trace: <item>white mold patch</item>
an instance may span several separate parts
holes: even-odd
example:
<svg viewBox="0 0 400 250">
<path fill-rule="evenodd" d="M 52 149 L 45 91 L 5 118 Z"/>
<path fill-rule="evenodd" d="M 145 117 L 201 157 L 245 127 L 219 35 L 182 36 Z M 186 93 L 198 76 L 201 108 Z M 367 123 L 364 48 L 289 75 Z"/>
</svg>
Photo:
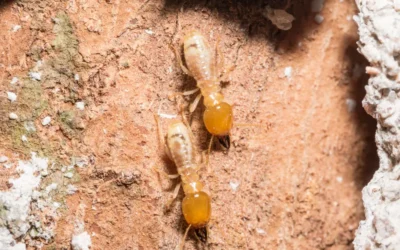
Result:
<svg viewBox="0 0 400 250">
<path fill-rule="evenodd" d="M 72 172 L 68 172 L 64 174 L 64 177 L 71 179 L 73 177 L 73 173 Z"/>
<path fill-rule="evenodd" d="M 51 117 L 50 116 L 46 116 L 42 121 L 42 125 L 45 126 L 49 125 L 51 122 Z"/>
<path fill-rule="evenodd" d="M 27 136 L 25 135 L 23 135 L 22 134 L 21 139 L 23 142 L 27 142 L 28 140 Z"/>
<path fill-rule="evenodd" d="M 11 100 L 9 101 L 13 102 L 17 100 L 17 95 L 13 92 L 7 92 L 7 96 L 8 100 Z"/>
<path fill-rule="evenodd" d="M 89 250 L 91 246 L 91 238 L 89 234 L 85 231 L 77 235 L 73 235 L 71 243 L 72 247 L 73 250 Z"/>
<path fill-rule="evenodd" d="M 238 187 L 239 187 L 240 183 L 236 181 L 230 181 L 229 184 L 231 188 L 233 191 L 237 191 Z"/>
<path fill-rule="evenodd" d="M 11 86 L 12 85 L 16 84 L 19 80 L 18 77 L 13 77 L 11 81 L 10 82 Z"/>
<path fill-rule="evenodd" d="M 9 114 L 9 119 L 13 120 L 17 120 L 18 119 L 18 115 L 12 112 L 12 113 Z"/>
<path fill-rule="evenodd" d="M 47 172 L 48 160 L 44 158 L 37 157 L 35 153 L 32 153 L 32 158 L 28 161 L 19 161 L 18 163 L 17 170 L 20 174 L 19 178 L 9 180 L 9 182 L 12 186 L 9 190 L 0 192 L 0 204 L 2 204 L 2 212 L 0 215 L 1 221 L 5 222 L 10 234 L 12 234 L 15 239 L 25 235 L 27 233 L 31 226 L 28 220 L 28 217 L 31 211 L 32 196 L 35 189 L 37 189 L 41 181 L 42 174 Z M 3 244 L 7 244 L 4 241 Z"/>
<path fill-rule="evenodd" d="M 69 184 L 67 187 L 67 194 L 72 195 L 73 194 L 78 190 L 77 187 L 76 187 L 73 185 Z"/>
<path fill-rule="evenodd" d="M 284 72 L 285 77 L 287 78 L 291 78 L 292 74 L 292 67 L 288 66 L 290 67 L 285 67 Z"/>
<path fill-rule="evenodd" d="M 85 106 L 85 103 L 82 101 L 78 102 L 75 103 L 76 108 L 80 110 L 84 110 Z"/>
<path fill-rule="evenodd" d="M 42 73 L 40 72 L 30 72 L 29 75 L 32 80 L 41 81 L 41 79 Z"/>
<path fill-rule="evenodd" d="M 1 156 L 0 157 L 0 163 L 4 163 L 8 161 L 8 157 L 7 157 L 3 155 Z"/>
<path fill-rule="evenodd" d="M 27 161 L 18 161 L 16 169 L 20 174 L 18 178 L 9 179 L 10 189 L 0 193 L 0 208 L 2 212 L 0 216 L 0 249 L 15 250 L 28 249 L 42 249 L 45 243 L 50 241 L 54 235 L 54 230 L 56 226 L 57 210 L 61 204 L 53 201 L 49 193 L 57 188 L 57 183 L 52 183 L 43 189 L 39 188 L 43 177 L 48 176 L 48 159 L 39 157 L 34 153 L 32 153 L 31 159 Z"/>
<path fill-rule="evenodd" d="M 26 250 L 26 245 L 22 243 L 16 243 L 12 235 L 7 228 L 3 227 L 0 227 L 0 249 L 9 250 Z"/>
<path fill-rule="evenodd" d="M 12 29 L 12 32 L 16 32 L 21 29 L 21 26 L 19 25 L 14 25 Z"/>
<path fill-rule="evenodd" d="M 145 32 L 146 33 L 150 35 L 153 35 L 155 33 L 150 29 L 146 29 Z"/>
</svg>

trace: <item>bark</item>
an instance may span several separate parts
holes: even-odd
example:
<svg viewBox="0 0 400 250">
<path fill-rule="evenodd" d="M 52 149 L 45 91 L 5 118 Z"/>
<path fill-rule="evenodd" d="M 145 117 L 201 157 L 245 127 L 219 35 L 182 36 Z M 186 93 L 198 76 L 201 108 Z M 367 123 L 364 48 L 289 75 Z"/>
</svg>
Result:
<svg viewBox="0 0 400 250">
<path fill-rule="evenodd" d="M 366 1 L 360 0 L 357 4 L 360 12 L 355 19 L 358 25 L 360 37 L 358 44 L 360 52 L 367 58 L 371 65 L 367 70 L 371 76 L 365 89 L 367 93 L 363 101 L 363 105 L 366 111 L 378 121 L 377 129 L 375 137 L 379 158 L 379 168 L 372 179 L 362 192 L 366 219 L 360 223 L 354 243 L 355 249 L 399 249 L 400 243 L 400 194 L 399 190 L 400 184 L 399 178 L 400 174 L 400 153 L 399 148 L 400 136 L 399 132 L 400 104 L 398 95 L 399 91 L 399 75 L 400 71 L 398 55 L 400 48 L 399 42 L 400 32 L 398 28 L 400 24 L 399 2 L 386 0 L 382 1 Z"/>
</svg>

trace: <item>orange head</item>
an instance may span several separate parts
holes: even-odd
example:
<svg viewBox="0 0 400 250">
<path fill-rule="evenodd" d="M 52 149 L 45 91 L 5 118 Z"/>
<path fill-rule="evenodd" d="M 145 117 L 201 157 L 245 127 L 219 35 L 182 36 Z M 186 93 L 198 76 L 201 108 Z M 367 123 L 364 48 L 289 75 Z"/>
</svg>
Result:
<svg viewBox="0 0 400 250">
<path fill-rule="evenodd" d="M 188 193 L 183 200 L 182 205 L 182 211 L 184 216 L 187 223 L 193 227 L 196 228 L 204 227 L 209 221 L 211 216 L 211 200 L 208 194 L 202 191 L 198 192 Z"/>
<path fill-rule="evenodd" d="M 213 106 L 207 106 L 203 116 L 204 123 L 208 131 L 212 134 L 216 136 L 224 136 L 228 135 L 233 125 L 233 114 L 231 105 L 225 102 L 221 102 Z"/>
</svg>

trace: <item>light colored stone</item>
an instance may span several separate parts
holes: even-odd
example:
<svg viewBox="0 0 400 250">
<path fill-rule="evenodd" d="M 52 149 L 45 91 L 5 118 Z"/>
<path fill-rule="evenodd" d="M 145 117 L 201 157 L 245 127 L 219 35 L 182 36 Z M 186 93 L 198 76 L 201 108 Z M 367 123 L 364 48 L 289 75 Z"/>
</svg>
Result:
<svg viewBox="0 0 400 250">
<path fill-rule="evenodd" d="M 354 18 L 358 25 L 360 38 L 359 43 L 359 50 L 377 70 L 371 75 L 366 89 L 367 93 L 362 104 L 366 111 L 378 121 L 376 136 L 377 147 L 381 165 L 370 182 L 362 191 L 365 212 L 365 220 L 361 221 L 353 243 L 356 250 L 373 249 L 399 249 L 400 242 L 400 150 L 398 146 L 400 142 L 400 98 L 400 89 L 396 80 L 400 72 L 398 54 L 400 50 L 399 40 L 400 36 L 400 14 L 396 9 L 396 1 L 390 0 L 358 0 L 357 3 L 360 13 Z"/>
</svg>

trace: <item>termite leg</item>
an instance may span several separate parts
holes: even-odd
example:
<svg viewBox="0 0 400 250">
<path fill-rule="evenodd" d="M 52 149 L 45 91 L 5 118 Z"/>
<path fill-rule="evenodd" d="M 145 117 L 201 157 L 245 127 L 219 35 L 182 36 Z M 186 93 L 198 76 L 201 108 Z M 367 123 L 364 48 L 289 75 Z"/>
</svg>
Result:
<svg viewBox="0 0 400 250">
<path fill-rule="evenodd" d="M 154 114 L 154 117 L 156 124 L 158 132 L 158 139 L 160 144 L 163 145 L 165 153 L 166 153 L 169 159 L 173 159 L 171 157 L 171 154 L 169 148 L 168 148 L 166 143 L 165 143 L 163 131 L 161 126 L 160 125 L 159 119 L 158 115 Z"/>
<path fill-rule="evenodd" d="M 190 113 L 193 113 L 196 108 L 197 107 L 200 100 L 202 96 L 202 95 L 200 92 L 196 97 L 194 101 L 190 104 L 189 109 Z"/>
<path fill-rule="evenodd" d="M 233 65 L 228 68 L 223 70 L 221 73 L 220 78 L 219 76 L 219 81 L 225 82 L 229 82 L 229 75 L 235 70 L 236 66 L 237 65 Z"/>
<path fill-rule="evenodd" d="M 201 89 L 197 88 L 195 89 L 183 92 L 182 95 L 187 96 L 187 95 L 191 95 L 199 91 Z"/>
<path fill-rule="evenodd" d="M 214 135 L 212 135 L 210 141 L 208 148 L 208 156 L 210 154 L 211 150 L 212 142 L 213 144 Z"/>
<path fill-rule="evenodd" d="M 179 177 L 179 174 L 176 174 L 172 175 L 168 174 L 164 171 L 155 166 L 153 166 L 153 170 L 160 174 L 169 179 L 175 179 Z"/>
<path fill-rule="evenodd" d="M 181 185 L 181 183 L 177 184 L 173 192 L 173 195 L 172 196 L 168 201 L 165 206 L 166 210 L 168 211 L 170 208 L 172 204 L 178 195 Z"/>
<path fill-rule="evenodd" d="M 223 68 L 224 68 L 224 55 L 221 53 L 220 52 L 219 45 L 220 41 L 220 37 L 218 34 L 218 37 L 217 37 L 214 50 L 215 50 L 215 62 L 216 72 L 218 75 L 219 76 L 223 73 L 219 71 Z"/>
<path fill-rule="evenodd" d="M 209 173 L 209 156 L 206 152 L 206 150 L 204 150 L 203 152 L 202 150 L 201 159 L 201 166 L 205 166 L 207 173 Z"/>
<path fill-rule="evenodd" d="M 190 76 L 192 76 L 192 75 L 188 68 L 186 68 L 186 67 L 183 63 L 182 58 L 177 48 L 173 47 L 174 52 L 177 60 L 179 64 L 179 65 L 184 73 Z M 172 48 L 172 45 L 171 46 Z"/>
<path fill-rule="evenodd" d="M 183 250 L 184 248 L 185 241 L 187 237 L 187 235 L 191 227 L 191 224 L 190 224 L 185 231 L 185 233 L 182 239 L 180 244 L 179 245 L 179 250 Z"/>
<path fill-rule="evenodd" d="M 212 145 L 213 143 L 214 135 L 212 135 L 208 146 L 208 149 L 202 152 L 201 157 L 201 162 L 204 167 L 205 165 L 205 167 L 207 171 L 208 174 L 209 172 L 209 157 L 211 150 Z"/>
<path fill-rule="evenodd" d="M 225 68 L 224 64 L 224 57 L 223 53 L 220 53 L 219 42 L 220 42 L 220 38 L 218 35 L 217 41 L 215 46 L 216 64 L 216 70 L 219 77 L 219 80 L 224 82 L 228 82 L 227 78 L 228 78 L 231 72 L 233 72 L 236 67 L 236 65 L 233 65 L 228 68 Z"/>
<path fill-rule="evenodd" d="M 165 142 L 162 129 L 160 125 L 159 118 L 157 114 L 153 114 L 155 120 L 158 133 L 158 140 L 161 145 L 165 145 Z"/>
<path fill-rule="evenodd" d="M 192 90 L 181 92 L 177 92 L 168 94 L 168 98 L 171 102 L 176 96 L 188 96 L 193 94 L 199 91 L 201 89 L 197 88 Z"/>
<path fill-rule="evenodd" d="M 180 104 L 180 111 L 182 118 L 182 120 L 185 125 L 188 129 L 191 141 L 194 142 L 194 135 L 189 123 L 184 113 L 184 109 L 183 104 Z"/>
</svg>

